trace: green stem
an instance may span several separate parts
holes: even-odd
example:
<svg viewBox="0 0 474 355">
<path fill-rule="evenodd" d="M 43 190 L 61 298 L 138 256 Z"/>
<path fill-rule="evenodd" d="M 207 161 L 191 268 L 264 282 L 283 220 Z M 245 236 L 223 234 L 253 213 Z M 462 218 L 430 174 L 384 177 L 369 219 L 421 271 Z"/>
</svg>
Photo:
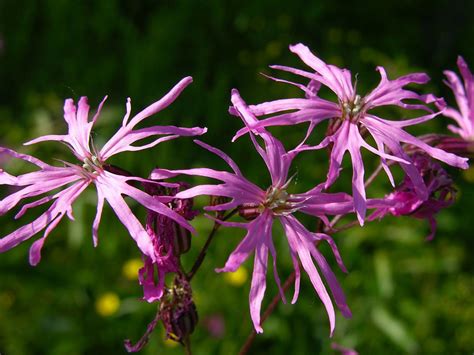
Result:
<svg viewBox="0 0 474 355">
<path fill-rule="evenodd" d="M 337 223 L 344 215 L 336 215 L 331 221 L 329 226 L 324 228 L 324 232 L 327 233 L 332 233 L 347 229 L 357 224 L 357 222 L 351 222 L 344 226 L 340 228 L 334 228 Z M 365 182 L 364 187 L 366 188 L 372 183 L 382 170 L 383 168 L 381 163 L 377 167 Z M 391 162 L 388 162 L 388 165 L 391 165 Z"/>
<path fill-rule="evenodd" d="M 188 281 L 192 281 L 191 280 L 194 276 L 202 264 L 206 255 L 208 249 L 215 235 L 219 228 L 220 228 L 221 224 L 217 222 L 215 222 L 213 227 L 204 245 L 199 254 L 190 271 L 187 275 L 187 277 Z M 222 218 L 222 222 L 228 219 L 234 215 L 238 210 L 237 208 L 230 212 Z"/>
<path fill-rule="evenodd" d="M 279 303 L 281 298 L 279 292 L 273 299 L 272 301 L 266 309 L 261 319 L 260 323 L 262 326 L 265 321 L 271 314 Z M 240 350 L 238 355 L 243 355 L 247 354 L 257 334 L 254 328 L 252 331 L 248 336 L 246 341 Z M 295 280 L 296 275 L 294 270 L 286 280 L 282 287 L 284 293 L 288 289 Z"/>
</svg>

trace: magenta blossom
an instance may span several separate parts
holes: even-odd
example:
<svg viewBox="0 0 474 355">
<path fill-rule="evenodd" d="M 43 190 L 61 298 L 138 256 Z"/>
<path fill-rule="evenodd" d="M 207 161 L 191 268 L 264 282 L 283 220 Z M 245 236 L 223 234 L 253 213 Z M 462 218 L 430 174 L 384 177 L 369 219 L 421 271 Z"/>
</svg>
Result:
<svg viewBox="0 0 474 355">
<path fill-rule="evenodd" d="M 228 259 L 224 267 L 215 271 L 222 272 L 234 272 L 254 252 L 254 267 L 249 298 L 251 319 L 258 334 L 263 331 L 260 322 L 261 305 L 266 287 L 266 276 L 269 252 L 273 259 L 274 277 L 280 291 L 281 298 L 285 301 L 276 266 L 276 253 L 272 236 L 272 228 L 274 221 L 279 221 L 285 232 L 296 274 L 294 295 L 292 303 L 296 302 L 299 293 L 300 277 L 300 262 L 310 279 L 329 316 L 331 335 L 335 326 L 335 313 L 331 299 L 313 260 L 315 261 L 327 282 L 338 307 L 346 317 L 350 317 L 351 313 L 348 307 L 342 290 L 325 258 L 317 248 L 317 244 L 324 241 L 329 244 L 341 269 L 346 271 L 336 246 L 332 238 L 326 234 L 310 232 L 294 215 L 297 211 L 326 220 L 326 215 L 345 214 L 354 211 L 352 197 L 343 193 L 324 193 L 317 187 L 305 193 L 295 194 L 287 192 L 292 178 L 288 178 L 290 165 L 299 150 L 286 152 L 281 142 L 263 129 L 259 129 L 257 133 L 263 139 L 265 147 L 260 146 L 252 131 L 250 136 L 256 149 L 263 159 L 269 171 L 272 183 L 267 189 L 262 189 L 246 179 L 232 159 L 223 152 L 204 143 L 195 141 L 201 146 L 219 156 L 229 165 L 233 172 L 221 171 L 205 168 L 172 171 L 157 169 L 152 174 L 152 178 L 161 179 L 181 174 L 203 176 L 222 181 L 222 184 L 200 185 L 178 193 L 177 198 L 190 198 L 200 195 L 222 196 L 231 199 L 223 203 L 205 208 L 211 211 L 220 211 L 236 209 L 249 221 L 245 223 L 217 221 L 224 226 L 242 228 L 247 231 L 246 235 Z M 254 125 L 257 121 L 237 92 L 233 90 L 232 101 L 237 112 L 246 125 Z"/>
<path fill-rule="evenodd" d="M 393 192 L 386 196 L 386 200 L 394 203 L 389 207 L 381 207 L 375 210 L 368 218 L 368 220 L 373 220 L 377 218 L 383 218 L 386 214 L 391 214 L 395 216 L 409 215 L 419 219 L 424 219 L 428 220 L 431 230 L 426 240 L 431 240 L 435 236 L 437 224 L 435 216 L 439 211 L 452 205 L 455 200 L 456 190 L 453 185 L 453 181 L 444 169 L 436 162 L 426 155 L 421 153 L 415 153 L 412 157 L 415 166 L 418 170 L 423 178 L 428 190 L 429 195 L 426 200 L 420 199 L 411 180 L 406 178 Z"/>
<path fill-rule="evenodd" d="M 428 191 L 421 176 L 413 164 L 412 160 L 404 151 L 402 143 L 410 144 L 419 148 L 431 156 L 453 166 L 464 168 L 468 167 L 466 159 L 433 147 L 406 132 L 403 128 L 428 121 L 440 113 L 434 113 L 426 104 L 441 101 L 432 95 L 420 95 L 403 87 L 411 83 L 424 84 L 430 79 L 425 73 L 413 73 L 394 80 L 388 80 L 384 67 L 376 67 L 381 76 L 380 84 L 367 95 L 363 97 L 356 93 L 356 86 L 352 83 L 351 71 L 327 64 L 312 54 L 308 48 L 301 43 L 290 47 L 291 51 L 295 53 L 310 67 L 315 71 L 314 73 L 283 66 L 272 66 L 272 68 L 284 70 L 311 80 L 308 86 L 278 79 L 274 79 L 295 85 L 306 93 L 306 98 L 276 100 L 249 107 L 256 116 L 275 115 L 260 122 L 250 128 L 297 124 L 303 122 L 310 122 L 308 136 L 318 123 L 333 118 L 333 131 L 316 147 L 307 147 L 303 149 L 318 149 L 332 145 L 329 169 L 325 189 L 332 185 L 339 175 L 344 154 L 349 151 L 353 166 L 352 188 L 355 207 L 359 221 L 362 225 L 366 212 L 366 194 L 364 184 L 364 165 L 361 153 L 362 147 L 379 156 L 383 166 L 393 186 L 395 186 L 392 175 L 385 160 L 389 159 L 398 162 L 413 182 L 417 194 L 423 199 L 428 198 Z M 394 105 L 407 109 L 421 109 L 429 112 L 429 114 L 408 120 L 396 121 L 383 119 L 369 112 L 375 107 Z M 322 83 L 337 95 L 337 103 L 318 98 L 317 93 Z M 377 148 L 370 145 L 364 139 L 365 131 L 373 138 Z M 238 132 L 234 139 L 248 132 L 248 127 Z M 404 100 L 415 100 L 420 103 L 405 103 Z M 392 153 L 386 153 L 386 149 Z"/>
<path fill-rule="evenodd" d="M 179 82 L 168 94 L 130 119 L 131 109 L 130 98 L 127 103 L 127 111 L 121 126 L 111 139 L 98 151 L 92 146 L 90 137 L 92 128 L 98 117 L 105 99 L 101 103 L 95 116 L 89 121 L 89 106 L 84 96 L 79 101 L 77 111 L 72 99 L 66 99 L 64 107 L 64 118 L 68 125 L 68 134 L 43 136 L 25 144 L 30 144 L 46 141 L 59 141 L 65 143 L 79 160 L 79 165 L 64 162 L 64 166 L 60 167 L 49 165 L 34 157 L 16 152 L 5 148 L 0 148 L 0 154 L 24 160 L 37 166 L 40 170 L 17 176 L 12 176 L 0 170 L 0 184 L 19 187 L 19 190 L 0 200 L 0 214 L 6 213 L 24 199 L 35 197 L 63 188 L 62 190 L 23 205 L 16 218 L 20 217 L 30 208 L 51 202 L 51 206 L 34 221 L 21 227 L 0 240 L 0 252 L 6 251 L 27 240 L 45 228 L 43 237 L 34 242 L 30 250 L 30 263 L 35 266 L 40 260 L 40 252 L 46 238 L 66 214 L 73 220 L 72 204 L 81 193 L 91 184 L 95 185 L 98 197 L 97 210 L 92 229 L 94 245 L 98 243 L 97 233 L 105 200 L 107 200 L 119 219 L 128 230 L 142 252 L 153 260 L 156 260 L 154 247 L 149 235 L 127 205 L 122 195 L 127 195 L 148 209 L 167 216 L 188 229 L 193 229 L 183 217 L 166 206 L 158 197 L 154 197 L 130 185 L 131 181 L 145 181 L 137 177 L 120 175 L 113 172 L 106 163 L 107 159 L 121 152 L 145 150 L 162 142 L 182 136 L 200 135 L 206 132 L 206 128 L 181 128 L 173 126 L 156 126 L 134 129 L 139 123 L 168 106 L 176 99 L 184 88 L 192 82 L 192 77 L 186 77 Z M 163 135 L 144 145 L 133 145 L 141 140 Z"/>
<path fill-rule="evenodd" d="M 457 134 L 467 141 L 474 141 L 474 78 L 468 66 L 462 57 L 459 55 L 457 62 L 458 67 L 464 82 L 463 86 L 459 77 L 452 71 L 447 70 L 443 72 L 447 78 L 446 84 L 450 87 L 454 94 L 459 110 L 449 107 L 443 111 L 443 115 L 447 116 L 455 120 L 458 126 L 450 125 L 448 127 L 452 132 Z"/>
</svg>

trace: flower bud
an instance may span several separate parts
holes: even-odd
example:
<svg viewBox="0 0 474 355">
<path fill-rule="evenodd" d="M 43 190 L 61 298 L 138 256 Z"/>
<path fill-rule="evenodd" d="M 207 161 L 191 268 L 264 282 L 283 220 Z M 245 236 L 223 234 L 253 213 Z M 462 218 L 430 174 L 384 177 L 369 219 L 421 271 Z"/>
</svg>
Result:
<svg viewBox="0 0 474 355">
<path fill-rule="evenodd" d="M 212 206 L 216 206 L 229 202 L 231 199 L 227 197 L 219 196 L 210 196 L 210 201 L 209 205 Z M 222 219 L 225 215 L 226 211 L 224 210 L 220 211 L 217 211 L 215 212 L 217 220 L 218 219 Z"/>
<path fill-rule="evenodd" d="M 198 322 L 198 317 L 197 310 L 195 305 L 192 301 L 185 309 L 181 309 L 173 315 L 171 323 L 174 335 L 181 340 L 190 335 L 194 330 Z"/>
<path fill-rule="evenodd" d="M 241 205 L 240 205 L 238 209 L 239 215 L 243 218 L 249 221 L 253 220 L 254 219 L 260 215 L 262 211 L 262 207 L 263 206 L 252 203 L 245 203 Z"/>
<path fill-rule="evenodd" d="M 189 251 L 191 246 L 191 232 L 186 229 L 177 223 L 173 223 L 174 234 L 173 239 L 173 253 L 176 257 Z"/>
</svg>

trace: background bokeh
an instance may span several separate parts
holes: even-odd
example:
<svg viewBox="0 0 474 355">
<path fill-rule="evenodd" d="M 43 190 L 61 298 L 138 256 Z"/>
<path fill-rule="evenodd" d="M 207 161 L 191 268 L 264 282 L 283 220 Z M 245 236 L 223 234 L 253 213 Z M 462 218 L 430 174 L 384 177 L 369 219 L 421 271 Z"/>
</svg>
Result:
<svg viewBox="0 0 474 355">
<path fill-rule="evenodd" d="M 376 85 L 378 78 L 375 66 L 384 65 L 391 77 L 422 70 L 433 78 L 421 91 L 444 95 L 453 103 L 449 90 L 442 83 L 442 70 L 455 67 L 456 56 L 461 53 L 474 68 L 474 29 L 471 16 L 474 11 L 474 2 L 464 1 L 282 1 L 132 1 L 0 0 L 0 144 L 48 160 L 70 158 L 69 153 L 57 143 L 23 147 L 21 143 L 42 134 L 65 132 L 61 106 L 65 98 L 87 95 L 94 110 L 105 94 L 110 95 L 94 133 L 94 141 L 98 146 L 117 129 L 125 110 L 125 97 L 131 97 L 134 113 L 159 98 L 184 76 L 193 75 L 194 81 L 177 102 L 151 120 L 157 123 L 209 127 L 204 140 L 230 153 L 250 178 L 262 184 L 269 182 L 264 168 L 247 137 L 231 144 L 230 139 L 242 123 L 227 114 L 231 88 L 237 87 L 249 104 L 299 94 L 295 89 L 266 80 L 259 72 L 272 73 L 268 64 L 283 64 L 305 68 L 287 49 L 290 43 L 304 42 L 326 61 L 349 68 L 358 75 L 358 89 L 363 93 Z M 405 218 L 387 218 L 334 236 L 350 273 L 336 271 L 354 315 L 350 321 L 338 316 L 334 342 L 357 349 L 362 354 L 465 354 L 474 352 L 474 275 L 472 227 L 474 172 L 451 171 L 459 191 L 456 205 L 440 214 L 437 238 L 429 244 L 423 240 L 428 233 L 427 222 Z M 10 355 L 37 354 L 124 354 L 123 338 L 139 339 L 157 307 L 140 301 L 141 291 L 135 276 L 140 253 L 109 207 L 104 212 L 98 249 L 92 247 L 90 228 L 95 211 L 95 194 L 92 188 L 74 204 L 76 222 L 63 221 L 46 242 L 41 263 L 35 269 L 27 264 L 30 241 L 0 256 L 0 353 Z M 236 354 L 251 329 L 248 308 L 248 294 L 252 263 L 231 275 L 215 274 L 214 267 L 222 266 L 242 235 L 240 231 L 220 230 L 193 285 L 200 323 L 191 340 L 195 354 Z M 331 354 L 327 315 L 306 276 L 296 305 L 280 305 L 264 325 L 265 333 L 257 337 L 251 353 L 292 354 Z M 139 154 L 121 154 L 114 163 L 145 177 L 155 165 L 170 168 L 201 166 L 224 167 L 216 158 L 193 144 L 191 139 L 183 138 Z M 323 151 L 299 157 L 293 170 L 298 173 L 295 190 L 301 191 L 325 179 L 328 159 Z M 181 354 L 182 348 L 164 340 L 164 332 L 159 326 L 142 354 Z M 193 249 L 183 262 L 189 268 L 212 224 L 200 216 L 193 222 L 200 233 L 193 238 Z M 278 229 L 273 236 L 278 247 L 280 276 L 286 279 L 292 268 L 284 238 Z M 272 130 L 289 148 L 299 141 L 305 127 Z M 20 221 L 13 221 L 13 212 L 1 218 L 0 235 L 6 235 L 35 214 L 29 213 Z M 448 120 L 441 118 L 415 129 L 414 133 L 443 132 Z M 368 193 L 379 197 L 389 190 L 383 176 Z M 24 163 L 1 161 L 13 174 L 26 170 Z M 266 306 L 276 293 L 272 276 L 268 275 Z M 342 180 L 334 189 L 349 189 L 350 170 L 345 168 Z M 307 220 L 308 227 L 314 226 L 315 220 Z M 393 118 L 399 111 L 387 111 Z M 377 163 L 369 158 L 368 167 Z M 197 200 L 199 207 L 208 201 Z"/>
</svg>

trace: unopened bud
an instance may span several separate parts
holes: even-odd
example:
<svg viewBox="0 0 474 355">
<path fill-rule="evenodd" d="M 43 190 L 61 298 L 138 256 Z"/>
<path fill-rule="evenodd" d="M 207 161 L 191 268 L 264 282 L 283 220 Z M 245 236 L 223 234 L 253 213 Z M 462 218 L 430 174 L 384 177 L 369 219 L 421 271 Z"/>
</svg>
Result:
<svg viewBox="0 0 474 355">
<path fill-rule="evenodd" d="M 333 135 L 340 127 L 342 123 L 342 119 L 336 118 L 335 119 L 331 119 L 327 128 L 326 135 L 327 136 Z M 345 113 L 343 113 L 343 116 L 345 116 Z"/>
<path fill-rule="evenodd" d="M 221 196 L 210 196 L 210 206 L 217 206 L 226 203 L 230 201 L 230 198 Z M 218 219 L 222 219 L 225 215 L 226 211 L 222 210 L 224 211 L 216 211 L 216 218 Z"/>
<path fill-rule="evenodd" d="M 240 205 L 238 211 L 240 216 L 245 219 L 249 221 L 254 219 L 259 216 L 262 212 L 262 207 L 263 206 L 252 203 L 247 203 Z"/>
<path fill-rule="evenodd" d="M 174 235 L 173 238 L 173 253 L 175 256 L 179 256 L 184 253 L 188 252 L 191 246 L 191 234 L 188 230 L 177 223 L 173 222 Z"/>
<path fill-rule="evenodd" d="M 174 334 L 177 338 L 181 340 L 190 335 L 194 330 L 198 322 L 198 315 L 196 307 L 193 301 L 186 308 L 179 311 L 172 317 L 172 330 Z"/>
</svg>

